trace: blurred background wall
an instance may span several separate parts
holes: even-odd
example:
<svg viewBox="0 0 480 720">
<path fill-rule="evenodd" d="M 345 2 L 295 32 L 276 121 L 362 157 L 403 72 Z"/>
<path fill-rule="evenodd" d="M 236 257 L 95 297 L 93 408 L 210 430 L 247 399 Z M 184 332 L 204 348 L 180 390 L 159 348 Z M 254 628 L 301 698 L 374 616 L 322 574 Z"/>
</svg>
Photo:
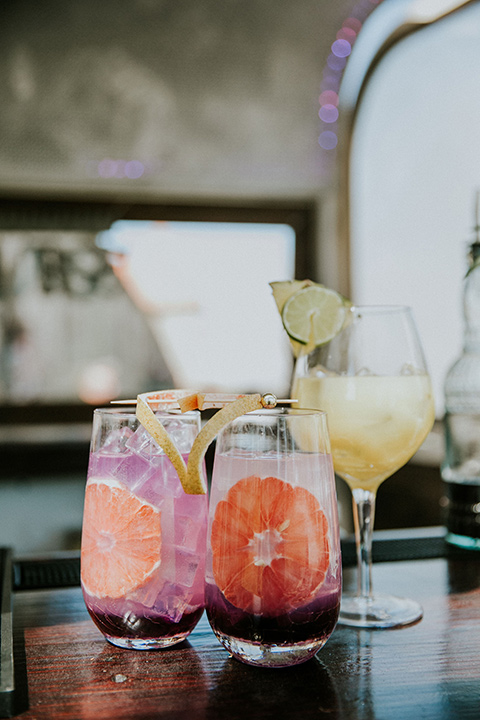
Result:
<svg viewBox="0 0 480 720">
<path fill-rule="evenodd" d="M 116 270 L 94 244 L 99 231 L 107 230 L 116 213 L 107 210 L 142 203 L 175 207 L 282 205 L 296 202 L 313 208 L 314 223 L 320 222 L 320 194 L 329 183 L 335 160 L 334 144 L 322 149 L 318 137 L 332 126 L 318 117 L 322 103 L 335 113 L 336 102 L 321 92 L 336 91 L 348 56 L 332 54 L 331 45 L 349 17 L 351 41 L 377 2 L 314 0 L 103 0 L 5 0 L 0 5 L 0 195 L 2 343 L 0 391 L 4 405 L 0 441 L 4 460 L 0 488 L 0 542 L 14 545 L 17 554 L 78 547 L 90 424 L 78 421 L 79 374 L 93 403 L 103 400 L 96 381 L 108 385 L 103 401 L 116 392 L 130 394 L 173 382 L 161 347 L 155 347 L 145 313 L 127 295 Z M 291 363 L 288 345 L 280 328 L 284 371 L 287 388 Z M 307 262 L 312 276 L 320 274 L 315 247 Z M 119 387 L 109 381 L 116 366 L 128 381 Z M 212 350 L 197 345 L 190 355 L 207 353 L 211 363 Z M 218 272 L 235 276 L 235 269 L 226 262 Z M 89 382 L 85 382 L 82 361 L 90 370 Z M 293 277 L 296 269 L 291 263 L 284 271 Z M 269 325 L 278 320 L 272 305 Z M 199 261 L 187 272 L 199 272 Z M 269 255 L 260 260 L 268 267 Z"/>
<path fill-rule="evenodd" d="M 320 132 L 319 101 L 326 62 L 337 33 L 353 8 L 358 16 L 366 18 L 377 3 L 321 0 L 206 0 L 202 2 L 167 0 L 107 0 L 103 2 L 66 0 L 5 0 L 0 7 L 0 85 L 2 97 L 0 112 L 0 186 L 10 189 L 15 187 L 60 190 L 110 191 L 160 194 L 166 198 L 242 196 L 316 194 L 325 177 L 324 159 L 317 141 Z"/>
<path fill-rule="evenodd" d="M 472 2 L 466 10 L 402 43 L 376 72 L 359 114 L 353 153 L 352 196 L 352 267 L 340 267 L 336 237 L 335 198 L 339 142 L 338 94 L 344 68 L 355 59 L 355 44 L 377 16 L 409 5 L 411 0 L 148 0 L 3 0 L 0 7 L 0 294 L 2 325 L 0 368 L 2 476 L 0 480 L 0 542 L 25 553 L 78 545 L 91 409 L 73 381 L 82 352 L 93 370 L 86 388 L 97 392 L 97 380 L 112 394 L 171 383 L 173 373 L 148 321 L 152 299 L 140 303 L 125 291 L 125 278 L 96 240 L 118 218 L 157 221 L 248 218 L 268 217 L 268 222 L 296 226 L 295 259 L 285 255 L 284 273 L 307 275 L 338 289 L 340 277 L 350 276 L 353 301 L 413 303 L 434 381 L 439 422 L 443 412 L 443 374 L 461 347 L 461 286 L 475 190 L 480 184 L 476 68 L 480 70 L 480 3 Z M 437 432 L 425 462 L 431 476 L 419 497 L 382 524 L 436 524 L 439 519 L 441 443 Z M 250 259 L 268 285 L 269 258 L 280 252 L 258 241 Z M 287 385 L 292 360 L 284 335 L 278 351 Z M 111 357 L 132 384 L 112 384 Z M 48 382 L 39 374 L 40 356 L 50 371 Z M 38 339 L 32 348 L 25 328 L 34 327 Z M 236 263 L 227 270 L 238 281 L 241 267 Z M 33 382 L 50 395 L 32 396 Z M 273 326 L 275 315 L 270 307 L 264 321 Z M 190 272 L 203 272 L 198 258 Z M 121 328 L 135 328 L 135 341 Z M 211 345 L 194 351 L 212 354 Z M 420 511 L 412 518 L 412 504 Z"/>
</svg>

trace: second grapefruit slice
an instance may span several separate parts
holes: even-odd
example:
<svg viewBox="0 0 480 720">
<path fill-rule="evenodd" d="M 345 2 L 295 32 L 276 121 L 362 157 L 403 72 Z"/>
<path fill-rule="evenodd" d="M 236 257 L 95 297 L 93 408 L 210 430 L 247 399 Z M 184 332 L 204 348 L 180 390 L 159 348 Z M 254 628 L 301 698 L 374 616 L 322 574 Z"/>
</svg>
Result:
<svg viewBox="0 0 480 720">
<path fill-rule="evenodd" d="M 311 492 L 301 487 L 295 487 L 279 478 L 251 476 L 236 482 L 216 507 L 211 532 L 211 541 L 214 580 L 226 599 L 235 606 L 247 612 L 272 616 L 287 613 L 312 601 L 318 589 L 324 582 L 329 565 L 328 523 L 318 501 Z"/>
<path fill-rule="evenodd" d="M 139 498 L 121 483 L 113 479 L 91 478 L 86 487 L 82 537 L 81 560 L 81 575 L 83 587 L 88 594 L 98 597 L 120 598 L 145 583 L 159 566 L 161 559 L 161 530 L 159 509 Z"/>
</svg>

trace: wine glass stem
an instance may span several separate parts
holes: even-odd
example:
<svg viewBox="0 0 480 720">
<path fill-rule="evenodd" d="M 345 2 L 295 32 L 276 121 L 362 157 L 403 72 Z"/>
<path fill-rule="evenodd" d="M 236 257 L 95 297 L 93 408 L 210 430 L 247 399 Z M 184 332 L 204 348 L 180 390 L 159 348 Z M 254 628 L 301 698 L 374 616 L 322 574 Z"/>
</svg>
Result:
<svg viewBox="0 0 480 720">
<path fill-rule="evenodd" d="M 372 544 L 376 493 L 359 488 L 355 488 L 352 492 L 353 504 L 353 514 L 356 544 L 358 573 L 357 578 L 357 595 L 367 599 L 372 597 Z"/>
</svg>

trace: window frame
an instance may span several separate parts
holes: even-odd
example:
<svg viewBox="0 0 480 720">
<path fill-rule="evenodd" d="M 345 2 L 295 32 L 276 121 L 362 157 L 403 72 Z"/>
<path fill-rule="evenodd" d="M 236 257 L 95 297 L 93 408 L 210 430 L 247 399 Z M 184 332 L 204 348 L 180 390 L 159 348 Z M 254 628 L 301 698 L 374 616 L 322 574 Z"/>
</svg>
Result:
<svg viewBox="0 0 480 720">
<path fill-rule="evenodd" d="M 15 231 L 66 231 L 101 232 L 109 229 L 114 222 L 121 220 L 188 222 L 246 223 L 259 224 L 286 224 L 293 228 L 295 235 L 295 278 L 312 277 L 312 270 L 317 264 L 316 232 L 318 225 L 318 203 L 313 200 L 270 200 L 227 202 L 193 202 L 185 203 L 156 200 L 147 202 L 128 198 L 123 199 L 115 198 L 94 200 L 90 198 L 20 197 L 2 194 L 0 198 L 0 232 Z M 45 424 L 60 425 L 91 422 L 92 406 L 83 402 L 50 404 L 37 403 L 27 404 L 0 404 L 0 426 L 11 425 L 38 425 Z"/>
</svg>

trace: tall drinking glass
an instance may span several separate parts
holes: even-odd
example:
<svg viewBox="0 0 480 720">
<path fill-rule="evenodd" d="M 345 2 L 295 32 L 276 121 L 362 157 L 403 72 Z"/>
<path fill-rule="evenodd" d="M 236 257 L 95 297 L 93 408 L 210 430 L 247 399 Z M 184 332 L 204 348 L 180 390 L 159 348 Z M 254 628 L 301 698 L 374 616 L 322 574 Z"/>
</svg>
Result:
<svg viewBox="0 0 480 720">
<path fill-rule="evenodd" d="M 376 493 L 380 484 L 408 461 L 424 441 L 434 422 L 434 404 L 431 386 L 421 346 L 410 308 L 390 306 L 352 307 L 346 326 L 333 340 L 296 360 L 292 396 L 298 399 L 300 407 L 315 407 L 327 412 L 335 472 L 347 482 L 352 491 L 358 566 L 357 595 L 342 597 L 340 623 L 363 627 L 390 627 L 409 624 L 421 618 L 423 613 L 421 606 L 409 599 L 373 593 L 371 574 L 371 553 Z"/>
<path fill-rule="evenodd" d="M 138 649 L 157 649 L 180 642 L 192 631 L 202 614 L 204 607 L 205 544 L 207 521 L 207 495 L 186 495 L 172 463 L 130 410 L 96 409 L 94 414 L 89 465 L 85 496 L 81 556 L 81 580 L 84 598 L 90 616 L 108 641 L 117 646 Z M 192 444 L 199 431 L 200 415 L 197 410 L 183 414 L 173 411 L 158 411 L 156 415 L 186 461 Z"/>
<path fill-rule="evenodd" d="M 277 667 L 299 664 L 309 659 L 327 642 L 337 622 L 341 591 L 341 564 L 335 484 L 325 414 L 313 411 L 275 409 L 248 413 L 229 423 L 219 434 L 217 440 L 211 490 L 207 550 L 206 588 L 206 610 L 211 627 L 220 641 L 234 657 L 250 665 Z"/>
</svg>

